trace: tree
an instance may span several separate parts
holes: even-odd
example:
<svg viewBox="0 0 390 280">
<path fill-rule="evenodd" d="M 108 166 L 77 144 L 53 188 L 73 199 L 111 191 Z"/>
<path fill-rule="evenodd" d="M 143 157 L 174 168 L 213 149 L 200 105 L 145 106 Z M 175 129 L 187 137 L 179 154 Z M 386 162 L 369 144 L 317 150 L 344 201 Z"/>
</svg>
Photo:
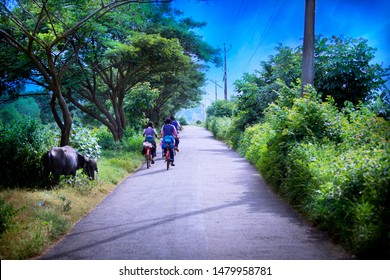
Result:
<svg viewBox="0 0 390 280">
<path fill-rule="evenodd" d="M 159 95 L 158 89 L 152 89 L 149 82 L 144 83 L 140 83 L 135 86 L 130 90 L 129 94 L 126 94 L 124 101 L 124 110 L 128 121 L 131 126 L 137 130 L 139 130 L 143 127 L 149 118 L 147 117 L 147 113 L 154 108 L 155 101 Z"/>
<path fill-rule="evenodd" d="M 185 67 L 181 67 L 179 71 L 163 73 L 160 75 L 155 75 L 151 82 L 152 86 L 159 89 L 160 94 L 156 100 L 154 108 L 146 114 L 149 119 L 153 120 L 157 123 L 161 123 L 164 118 L 174 115 L 182 108 L 190 108 L 196 106 L 201 101 L 201 97 L 203 93 L 200 88 L 205 82 L 205 75 L 200 70 L 198 65 L 192 63 Z"/>
<path fill-rule="evenodd" d="M 78 108 L 109 128 L 113 135 L 115 140 L 121 140 L 126 127 L 125 98 L 135 86 L 147 81 L 153 75 L 170 71 L 177 71 L 185 65 L 191 63 L 190 58 L 183 54 L 183 49 L 176 39 L 165 39 L 158 35 L 135 32 L 122 42 L 114 41 L 98 42 L 98 38 L 93 40 L 97 41 L 89 48 L 85 48 L 75 66 L 70 69 L 69 74 L 64 82 L 64 96 Z M 103 54 L 99 49 L 107 49 Z"/>
<path fill-rule="evenodd" d="M 166 2 L 171 1 L 164 1 L 112 0 L 108 1 L 82 0 L 53 0 L 49 2 L 45 0 L 31 1 L 23 0 L 15 1 L 0 0 L 0 42 L 18 51 L 32 66 L 31 74 L 27 79 L 45 88 L 51 93 L 50 106 L 55 120 L 61 131 L 61 145 L 68 145 L 72 123 L 72 117 L 62 91 L 62 80 L 68 70 L 77 60 L 81 50 L 89 42 L 85 40 L 84 32 L 93 26 L 93 22 L 114 9 L 129 3 L 143 3 Z"/>
<path fill-rule="evenodd" d="M 235 117 L 234 123 L 235 128 L 243 132 L 246 127 L 257 123 L 262 119 L 264 110 L 273 102 L 277 99 L 278 95 L 277 93 L 280 88 L 280 84 L 277 80 L 282 80 L 286 84 L 290 86 L 297 81 L 301 74 L 301 55 L 299 48 L 295 49 L 279 44 L 276 48 L 277 54 L 269 56 L 269 60 L 261 62 L 261 69 L 252 74 L 247 73 L 240 79 L 234 82 L 235 91 L 239 93 L 236 99 L 237 107 L 237 113 Z"/>
<path fill-rule="evenodd" d="M 208 117 L 232 117 L 234 108 L 234 103 L 230 101 L 224 100 L 218 100 L 214 102 L 206 109 L 207 118 Z"/>
<path fill-rule="evenodd" d="M 155 105 L 144 109 L 143 115 L 159 124 L 161 118 L 173 114 L 182 108 L 194 105 L 200 101 L 201 92 L 199 89 L 204 83 L 203 65 L 199 64 L 199 60 L 210 61 L 218 61 L 217 57 L 218 51 L 212 48 L 205 43 L 189 29 L 204 26 L 193 21 L 175 19 L 175 14 L 168 5 L 151 6 L 132 6 L 131 11 L 118 9 L 97 23 L 98 28 L 91 30 L 89 37 L 91 42 L 80 52 L 78 63 L 70 69 L 68 80 L 64 82 L 66 90 L 65 97 L 83 111 L 109 128 L 116 140 L 121 140 L 128 119 L 137 119 L 129 114 L 125 114 L 125 110 L 135 111 L 127 103 L 129 99 L 125 96 L 136 92 L 147 95 L 147 91 L 132 91 L 133 87 L 146 82 L 159 93 L 155 100 Z"/>
<path fill-rule="evenodd" d="M 16 49 L 10 48 L 4 44 L 0 44 L 0 104 L 2 104 L 12 100 L 18 97 L 19 93 L 25 89 L 25 84 L 24 80 L 30 76 L 31 72 L 31 66 L 29 62 L 26 58 L 21 56 Z"/>
<path fill-rule="evenodd" d="M 192 19 L 193 18 L 182 17 L 183 13 L 181 11 L 174 9 L 174 10 L 168 5 L 161 5 L 156 9 L 147 11 L 145 15 L 146 15 L 148 19 L 147 23 L 139 27 L 138 31 L 144 32 L 148 34 L 159 34 L 163 37 L 168 39 L 177 38 L 184 49 L 186 55 L 191 56 L 198 64 L 200 61 L 209 62 L 219 67 L 222 65 L 221 50 L 213 47 L 206 43 L 201 36 L 196 33 L 194 30 L 202 28 L 208 24 L 205 22 L 199 22 Z"/>
<path fill-rule="evenodd" d="M 362 38 L 356 39 L 348 37 L 338 37 L 334 36 L 327 38 L 320 36 L 316 38 L 316 58 L 315 62 L 316 76 L 314 85 L 318 93 L 322 95 L 323 101 L 328 96 L 332 96 L 339 108 L 344 107 L 345 101 L 349 101 L 356 105 L 360 102 L 364 102 L 386 90 L 386 83 L 389 79 L 390 71 L 390 67 L 385 68 L 381 65 L 371 62 L 375 57 L 375 53 L 376 49 L 368 46 L 368 41 Z"/>
</svg>

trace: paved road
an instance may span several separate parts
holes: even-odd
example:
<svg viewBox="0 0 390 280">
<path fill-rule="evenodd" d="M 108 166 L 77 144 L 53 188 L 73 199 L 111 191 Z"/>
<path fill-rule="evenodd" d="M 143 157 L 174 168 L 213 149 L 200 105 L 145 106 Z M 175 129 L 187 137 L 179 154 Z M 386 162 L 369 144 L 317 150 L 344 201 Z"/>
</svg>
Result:
<svg viewBox="0 0 390 280">
<path fill-rule="evenodd" d="M 200 260 L 205 259 L 229 260 L 240 259 L 343 259 L 348 257 L 344 251 L 330 242 L 324 234 L 311 227 L 285 203 L 273 193 L 256 170 L 244 159 L 224 144 L 214 139 L 208 131 L 198 127 L 186 127 L 181 136 L 180 152 L 176 159 L 176 166 L 167 171 L 164 162 L 159 158 L 149 171 L 144 166 L 115 189 L 95 210 L 75 225 L 74 230 L 41 258 L 43 259 L 135 259 L 139 260 L 170 259 Z"/>
</svg>

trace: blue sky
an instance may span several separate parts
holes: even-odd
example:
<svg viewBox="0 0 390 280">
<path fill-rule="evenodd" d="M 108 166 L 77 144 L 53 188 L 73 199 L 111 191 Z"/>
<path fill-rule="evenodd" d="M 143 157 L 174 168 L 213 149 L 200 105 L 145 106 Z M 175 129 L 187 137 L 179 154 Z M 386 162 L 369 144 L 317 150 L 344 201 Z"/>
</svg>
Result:
<svg viewBox="0 0 390 280">
<path fill-rule="evenodd" d="M 260 62 L 268 59 L 269 55 L 275 54 L 275 47 L 280 43 L 286 46 L 295 47 L 302 44 L 303 33 L 305 0 L 214 0 L 200 2 L 196 0 L 173 0 L 172 5 L 183 12 L 185 17 L 191 17 L 195 20 L 207 22 L 207 26 L 197 31 L 207 43 L 215 47 L 223 47 L 224 42 L 227 48 L 231 47 L 227 54 L 228 96 L 234 94 L 232 83 L 241 77 L 246 72 L 252 73 L 260 67 Z M 390 0 L 316 0 L 316 17 L 315 34 L 329 37 L 333 35 L 357 38 L 367 38 L 369 46 L 377 48 L 375 63 L 382 63 L 386 66 L 390 66 Z M 223 87 L 223 67 L 219 68 L 211 67 L 207 74 L 208 79 L 215 80 Z M 206 98 L 206 107 L 215 97 L 215 86 L 210 81 L 204 89 L 209 94 Z M 218 98 L 223 99 L 223 89 L 218 87 Z"/>
</svg>

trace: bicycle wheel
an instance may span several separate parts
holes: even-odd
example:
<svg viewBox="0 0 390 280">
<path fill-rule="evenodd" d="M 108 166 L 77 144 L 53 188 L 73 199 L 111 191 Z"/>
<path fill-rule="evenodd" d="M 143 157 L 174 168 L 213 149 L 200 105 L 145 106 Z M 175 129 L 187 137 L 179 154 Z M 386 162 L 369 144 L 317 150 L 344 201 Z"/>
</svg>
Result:
<svg viewBox="0 0 390 280">
<path fill-rule="evenodd" d="M 151 165 L 150 156 L 150 148 L 147 148 L 145 155 L 146 159 L 147 169 L 149 169 Z"/>
<path fill-rule="evenodd" d="M 169 170 L 170 163 L 171 161 L 170 157 L 169 148 L 166 148 L 165 151 L 165 158 L 167 165 L 167 170 Z"/>
</svg>

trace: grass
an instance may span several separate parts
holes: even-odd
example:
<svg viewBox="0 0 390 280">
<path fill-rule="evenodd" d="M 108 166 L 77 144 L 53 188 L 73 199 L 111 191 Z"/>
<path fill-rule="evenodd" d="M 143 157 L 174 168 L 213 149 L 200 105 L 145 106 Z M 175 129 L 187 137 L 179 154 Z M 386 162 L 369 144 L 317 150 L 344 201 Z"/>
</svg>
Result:
<svg viewBox="0 0 390 280">
<path fill-rule="evenodd" d="M 26 259 L 33 259 L 39 256 L 60 238 L 71 230 L 72 226 L 97 206 L 116 186 L 141 165 L 143 158 L 140 154 L 120 151 L 104 151 L 98 163 L 99 173 L 97 180 L 91 182 L 79 171 L 74 182 L 71 178 L 61 178 L 60 185 L 49 189 L 12 189 L 0 191 L 0 199 L 6 202 L 8 208 L 12 207 L 12 218 L 5 231 L 0 234 L 0 258 L 21 260 Z"/>
</svg>

